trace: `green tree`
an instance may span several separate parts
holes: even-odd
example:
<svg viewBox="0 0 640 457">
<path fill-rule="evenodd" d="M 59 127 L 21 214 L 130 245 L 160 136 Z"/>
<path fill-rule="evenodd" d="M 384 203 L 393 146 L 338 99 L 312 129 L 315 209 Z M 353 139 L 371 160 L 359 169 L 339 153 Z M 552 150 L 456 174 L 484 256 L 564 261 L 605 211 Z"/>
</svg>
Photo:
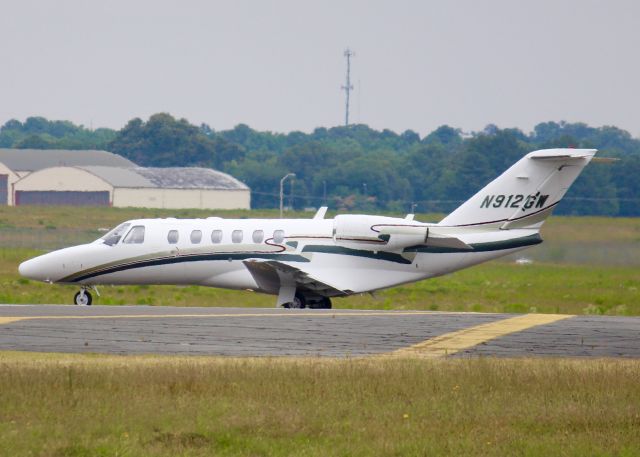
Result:
<svg viewBox="0 0 640 457">
<path fill-rule="evenodd" d="M 206 135 L 197 127 L 192 125 L 185 119 L 177 120 L 165 112 L 152 115 L 146 123 L 138 118 L 131 120 L 117 135 L 109 145 L 110 150 L 126 157 L 138 164 L 144 166 L 158 166 L 162 167 L 171 166 L 214 166 L 216 161 L 216 141 Z"/>
</svg>

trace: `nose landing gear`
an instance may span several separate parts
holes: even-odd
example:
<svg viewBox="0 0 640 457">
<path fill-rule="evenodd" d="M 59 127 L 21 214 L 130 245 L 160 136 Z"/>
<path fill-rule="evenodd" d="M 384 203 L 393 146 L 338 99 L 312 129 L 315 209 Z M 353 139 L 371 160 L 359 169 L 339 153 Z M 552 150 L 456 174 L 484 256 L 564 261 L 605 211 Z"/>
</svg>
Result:
<svg viewBox="0 0 640 457">
<path fill-rule="evenodd" d="M 74 301 L 75 305 L 84 306 L 91 306 L 92 304 L 92 296 L 90 292 L 86 289 L 83 288 L 75 294 L 74 299 Z"/>
</svg>

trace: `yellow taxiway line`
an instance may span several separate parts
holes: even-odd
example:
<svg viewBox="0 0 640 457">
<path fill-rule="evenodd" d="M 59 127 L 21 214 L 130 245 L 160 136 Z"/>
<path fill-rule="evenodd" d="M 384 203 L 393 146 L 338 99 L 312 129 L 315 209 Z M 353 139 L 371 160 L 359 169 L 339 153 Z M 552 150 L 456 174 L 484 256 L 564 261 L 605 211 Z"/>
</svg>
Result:
<svg viewBox="0 0 640 457">
<path fill-rule="evenodd" d="M 529 314 L 489 323 L 475 326 L 444 334 L 417 344 L 399 349 L 382 356 L 391 357 L 435 358 L 450 355 L 511 333 L 522 331 L 536 326 L 548 324 L 574 316 L 571 315 L 544 314 Z"/>
<path fill-rule="evenodd" d="M 0 325 L 14 322 L 19 321 L 26 319 L 25 317 L 0 317 Z"/>
<path fill-rule="evenodd" d="M 261 317 L 315 317 L 326 318 L 349 317 L 363 317 L 374 316 L 396 317 L 426 315 L 435 315 L 440 314 L 453 315 L 464 314 L 459 312 L 408 311 L 392 312 L 377 312 L 373 311 L 341 313 L 323 312 L 315 313 L 290 311 L 288 312 L 266 313 L 242 313 L 238 314 L 232 313 L 210 314 L 139 314 L 117 315 L 60 315 L 38 316 L 22 316 L 0 317 L 0 325 L 19 321 L 30 320 L 49 320 L 53 319 L 57 320 L 74 319 L 144 319 L 159 318 L 163 319 L 172 318 L 230 318 Z"/>
</svg>

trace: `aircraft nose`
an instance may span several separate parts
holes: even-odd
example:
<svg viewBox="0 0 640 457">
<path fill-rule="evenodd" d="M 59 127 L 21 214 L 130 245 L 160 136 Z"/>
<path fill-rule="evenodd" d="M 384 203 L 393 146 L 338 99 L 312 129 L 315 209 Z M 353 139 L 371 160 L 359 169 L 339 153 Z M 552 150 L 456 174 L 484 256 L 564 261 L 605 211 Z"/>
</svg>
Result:
<svg viewBox="0 0 640 457">
<path fill-rule="evenodd" d="M 31 279 L 35 280 L 44 281 L 50 279 L 45 277 L 46 275 L 44 269 L 41 264 L 38 258 L 34 258 L 23 262 L 20 264 L 18 269 L 21 276 Z"/>
</svg>

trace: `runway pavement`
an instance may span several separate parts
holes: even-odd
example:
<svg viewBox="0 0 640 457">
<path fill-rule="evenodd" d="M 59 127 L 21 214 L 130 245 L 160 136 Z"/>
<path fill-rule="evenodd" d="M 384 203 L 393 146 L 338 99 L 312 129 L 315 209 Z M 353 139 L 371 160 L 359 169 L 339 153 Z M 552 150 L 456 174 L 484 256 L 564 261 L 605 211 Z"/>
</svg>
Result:
<svg viewBox="0 0 640 457">
<path fill-rule="evenodd" d="M 311 310 L 130 306 L 0 305 L 0 350 L 77 353 L 212 355 L 233 356 L 309 356 L 342 357 L 376 356 L 387 357 L 461 357 L 484 356 L 511 357 L 531 356 L 640 358 L 640 318 L 630 317 L 576 316 L 531 314 L 527 315 L 401 311 Z"/>
</svg>

